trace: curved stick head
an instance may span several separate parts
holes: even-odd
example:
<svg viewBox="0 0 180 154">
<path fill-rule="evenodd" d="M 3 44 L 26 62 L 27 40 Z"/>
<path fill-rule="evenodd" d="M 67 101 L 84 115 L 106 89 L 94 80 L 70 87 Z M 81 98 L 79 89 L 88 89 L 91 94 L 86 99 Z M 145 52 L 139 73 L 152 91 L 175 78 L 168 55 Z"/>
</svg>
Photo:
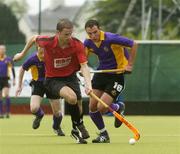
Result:
<svg viewBox="0 0 180 154">
<path fill-rule="evenodd" d="M 140 138 L 140 134 L 138 133 L 139 134 L 135 134 L 134 138 L 137 142 Z"/>
</svg>

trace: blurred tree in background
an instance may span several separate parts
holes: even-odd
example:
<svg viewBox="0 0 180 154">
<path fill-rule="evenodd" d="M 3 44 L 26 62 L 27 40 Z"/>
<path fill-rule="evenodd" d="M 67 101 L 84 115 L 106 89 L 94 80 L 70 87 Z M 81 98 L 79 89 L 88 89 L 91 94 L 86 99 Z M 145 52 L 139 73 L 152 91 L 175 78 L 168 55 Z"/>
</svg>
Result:
<svg viewBox="0 0 180 154">
<path fill-rule="evenodd" d="M 123 35 L 137 39 L 180 39 L 180 0 L 105 0 L 103 1 L 95 1 L 95 5 L 92 9 L 94 13 L 93 17 L 100 21 L 101 24 L 105 31 L 110 31 L 115 33 L 119 33 Z"/>
<path fill-rule="evenodd" d="M 0 3 L 5 4 L 10 8 L 13 13 L 14 14 L 15 14 L 18 20 L 28 11 L 28 5 L 26 1 L 27 0 L 0 0 Z"/>
<path fill-rule="evenodd" d="M 2 0 L 0 2 L 0 42 L 3 43 L 24 43 L 25 41 L 25 37 L 22 32 L 20 32 L 18 25 L 18 21 L 16 16 L 15 15 L 15 14 L 10 7 L 11 6 L 6 5 L 3 0 L 3 4 L 2 1 Z"/>
</svg>

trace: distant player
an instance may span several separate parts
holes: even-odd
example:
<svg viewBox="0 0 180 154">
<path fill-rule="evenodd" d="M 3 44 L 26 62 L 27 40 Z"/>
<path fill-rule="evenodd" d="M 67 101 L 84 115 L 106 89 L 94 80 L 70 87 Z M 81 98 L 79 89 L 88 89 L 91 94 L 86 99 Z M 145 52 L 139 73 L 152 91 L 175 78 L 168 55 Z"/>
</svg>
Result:
<svg viewBox="0 0 180 154">
<path fill-rule="evenodd" d="M 16 96 L 20 95 L 21 92 L 23 88 L 23 79 L 25 71 L 31 70 L 32 78 L 30 85 L 32 87 L 32 91 L 30 103 L 30 109 L 33 115 L 34 113 L 35 117 L 35 118 L 32 125 L 33 129 L 35 129 L 39 128 L 40 124 L 41 121 L 44 115 L 44 113 L 40 105 L 42 101 L 44 94 L 46 94 L 46 90 L 43 83 L 45 79 L 44 53 L 43 48 L 37 47 L 38 49 L 38 51 L 33 53 L 23 64 L 21 67 L 19 72 L 18 85 L 16 92 Z M 65 135 L 60 126 L 61 124 L 62 118 L 62 114 L 61 112 L 59 99 L 51 99 L 49 100 L 52 108 L 53 114 L 53 128 L 55 132 L 58 136 L 65 136 Z"/>
<path fill-rule="evenodd" d="M 96 54 L 99 60 L 99 65 L 97 69 L 99 70 L 114 69 L 123 69 L 128 72 L 131 72 L 135 58 L 137 45 L 135 41 L 129 39 L 113 33 L 101 31 L 98 21 L 94 20 L 88 20 L 85 25 L 85 29 L 89 37 L 84 42 L 85 48 L 86 46 L 87 55 L 92 52 L 92 53 Z M 114 103 L 124 88 L 124 76 L 123 72 L 118 72 L 116 73 L 103 73 L 94 75 L 92 81 L 93 92 L 99 97 L 108 105 L 116 111 L 120 113 L 123 111 L 118 103 Z M 107 108 L 100 104 L 95 99 L 91 97 L 89 106 L 90 110 L 90 116 L 92 120 L 100 132 L 99 136 L 91 141 L 94 143 L 110 143 L 110 138 L 105 126 L 102 116 L 102 112 L 103 113 L 107 112 Z M 125 48 L 130 48 L 130 52 L 128 61 L 125 55 Z M 115 127 L 120 127 L 121 123 L 119 120 L 115 119 Z"/>
<path fill-rule="evenodd" d="M 13 87 L 15 84 L 15 72 L 13 62 L 11 58 L 6 56 L 6 49 L 5 45 L 2 45 L 1 43 L 0 48 L 0 118 L 3 118 L 5 113 L 5 117 L 8 118 L 9 118 L 10 114 L 10 102 L 9 91 L 10 86 L 8 82 L 10 78 L 10 72 L 11 74 L 10 70 L 12 71 L 13 79 Z M 3 99 L 2 101 L 3 94 L 4 94 L 6 106 L 6 110 L 4 113 L 3 108 Z"/>
</svg>

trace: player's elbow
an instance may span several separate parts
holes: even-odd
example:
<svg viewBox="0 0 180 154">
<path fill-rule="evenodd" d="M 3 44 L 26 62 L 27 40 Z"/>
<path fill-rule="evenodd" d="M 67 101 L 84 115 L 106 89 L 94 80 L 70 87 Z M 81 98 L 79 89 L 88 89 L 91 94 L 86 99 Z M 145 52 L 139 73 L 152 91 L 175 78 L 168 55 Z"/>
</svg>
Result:
<svg viewBox="0 0 180 154">
<path fill-rule="evenodd" d="M 31 39 L 34 43 L 35 42 L 38 36 L 39 35 L 35 35 L 34 36 L 33 35 Z"/>
<path fill-rule="evenodd" d="M 138 43 L 134 41 L 133 46 L 132 48 L 137 49 L 138 45 Z"/>
</svg>

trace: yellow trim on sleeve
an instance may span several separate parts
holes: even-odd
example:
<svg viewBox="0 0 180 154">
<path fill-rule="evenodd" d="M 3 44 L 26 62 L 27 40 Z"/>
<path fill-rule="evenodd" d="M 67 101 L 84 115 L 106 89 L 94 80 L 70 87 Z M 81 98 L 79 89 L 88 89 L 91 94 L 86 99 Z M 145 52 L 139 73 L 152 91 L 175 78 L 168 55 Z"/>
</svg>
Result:
<svg viewBox="0 0 180 154">
<path fill-rule="evenodd" d="M 124 52 L 124 48 L 122 46 L 113 44 L 112 46 L 111 44 L 111 48 L 114 54 L 117 64 L 117 69 L 123 69 L 128 63 L 128 61 L 125 56 Z"/>
<path fill-rule="evenodd" d="M 37 81 L 38 79 L 38 70 L 36 66 L 34 65 L 30 67 L 32 78 L 33 80 Z"/>
</svg>

